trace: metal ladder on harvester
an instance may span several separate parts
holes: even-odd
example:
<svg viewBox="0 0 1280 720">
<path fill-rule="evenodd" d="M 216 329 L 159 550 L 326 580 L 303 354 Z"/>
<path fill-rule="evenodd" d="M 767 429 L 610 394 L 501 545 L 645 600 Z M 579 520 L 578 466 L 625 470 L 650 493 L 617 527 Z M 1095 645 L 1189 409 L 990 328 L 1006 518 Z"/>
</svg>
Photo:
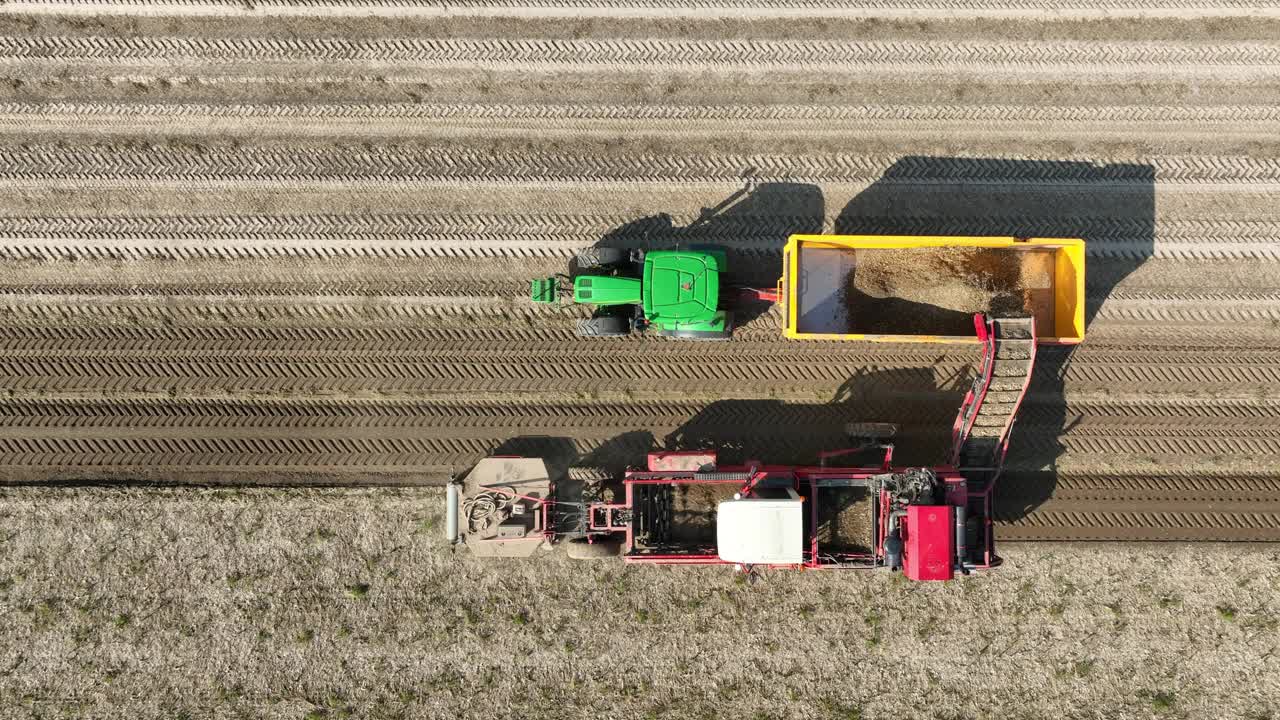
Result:
<svg viewBox="0 0 1280 720">
<path fill-rule="evenodd" d="M 982 348 L 982 357 L 976 377 L 962 404 L 953 427 L 952 464 L 961 471 L 970 482 L 978 482 L 983 489 L 989 489 L 998 477 L 1007 451 L 1010 434 L 1020 405 L 1029 385 L 1035 360 L 1036 344 L 1034 322 L 1032 318 L 995 319 L 979 314 L 975 319 L 975 325 Z"/>
</svg>

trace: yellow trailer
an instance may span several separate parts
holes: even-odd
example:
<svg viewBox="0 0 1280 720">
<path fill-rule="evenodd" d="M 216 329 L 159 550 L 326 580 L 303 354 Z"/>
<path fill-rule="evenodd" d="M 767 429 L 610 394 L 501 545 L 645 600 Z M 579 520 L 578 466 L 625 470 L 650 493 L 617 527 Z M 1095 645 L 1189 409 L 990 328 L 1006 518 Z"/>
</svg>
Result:
<svg viewBox="0 0 1280 720">
<path fill-rule="evenodd" d="M 1084 241 L 1079 239 L 1027 239 L 1011 237 L 932 237 L 852 235 L 792 235 L 785 248 L 778 298 L 783 304 L 784 337 L 795 339 L 977 343 L 971 317 L 979 312 L 999 317 L 1032 317 L 1041 343 L 1075 344 L 1084 338 Z"/>
</svg>

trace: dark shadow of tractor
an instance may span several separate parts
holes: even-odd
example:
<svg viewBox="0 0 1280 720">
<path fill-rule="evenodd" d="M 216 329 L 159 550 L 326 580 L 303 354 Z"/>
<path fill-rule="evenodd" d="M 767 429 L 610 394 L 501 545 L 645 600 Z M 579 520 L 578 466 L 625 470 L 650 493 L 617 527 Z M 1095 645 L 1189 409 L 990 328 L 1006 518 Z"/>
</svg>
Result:
<svg viewBox="0 0 1280 720">
<path fill-rule="evenodd" d="M 721 281 L 724 285 L 766 289 L 775 288 L 780 277 L 782 250 L 791 234 L 818 233 L 822 231 L 826 204 L 821 190 L 813 184 L 778 182 L 758 183 L 747 181 L 743 187 L 711 206 L 703 208 L 698 217 L 685 225 L 677 225 L 668 213 L 660 213 L 636 219 L 609 231 L 595 246 L 600 248 L 641 249 L 647 250 L 721 248 L 728 256 L 729 269 Z M 735 323 L 741 327 L 769 311 L 772 303 L 754 299 L 747 293 L 734 298 Z"/>
</svg>

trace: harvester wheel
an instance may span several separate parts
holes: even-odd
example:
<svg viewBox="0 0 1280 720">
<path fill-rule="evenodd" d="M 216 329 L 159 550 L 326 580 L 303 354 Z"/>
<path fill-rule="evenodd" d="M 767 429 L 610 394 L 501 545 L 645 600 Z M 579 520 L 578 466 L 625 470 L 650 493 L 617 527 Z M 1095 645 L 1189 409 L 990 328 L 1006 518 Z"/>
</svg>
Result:
<svg viewBox="0 0 1280 720">
<path fill-rule="evenodd" d="M 578 253 L 575 258 L 575 263 L 578 270 L 583 270 L 612 267 L 624 264 L 630 260 L 630 251 L 620 248 L 597 247 L 584 250 Z"/>
<path fill-rule="evenodd" d="M 897 425 L 891 423 L 873 422 L 850 422 L 845 425 L 845 431 L 848 438 L 852 440 L 884 441 L 893 438 L 897 431 Z"/>
<path fill-rule="evenodd" d="M 566 544 L 566 552 L 569 558 L 576 560 L 601 560 L 619 556 L 622 550 L 621 543 L 616 541 L 600 541 L 589 543 L 584 540 L 572 540 Z"/>
<path fill-rule="evenodd" d="M 620 337 L 630 334 L 631 328 L 629 318 L 617 316 L 601 316 L 588 319 L 579 320 L 577 326 L 577 334 L 581 337 Z"/>
</svg>

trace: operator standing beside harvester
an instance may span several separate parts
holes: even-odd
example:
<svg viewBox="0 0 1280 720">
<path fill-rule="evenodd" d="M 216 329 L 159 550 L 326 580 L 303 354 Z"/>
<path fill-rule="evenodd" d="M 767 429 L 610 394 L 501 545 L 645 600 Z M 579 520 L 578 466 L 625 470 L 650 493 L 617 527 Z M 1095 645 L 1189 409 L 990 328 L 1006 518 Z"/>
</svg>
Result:
<svg viewBox="0 0 1280 720">
<path fill-rule="evenodd" d="M 721 465 L 714 450 L 650 453 L 646 466 L 570 498 L 557 495 L 556 482 L 539 459 L 499 457 L 485 459 L 448 485 L 448 538 L 483 556 L 524 556 L 563 543 L 573 558 L 622 557 L 627 563 L 718 564 L 826 569 L 889 568 L 917 580 L 941 580 L 998 565 L 992 519 L 993 497 L 1016 415 L 1030 383 L 1038 343 L 1072 344 L 1084 335 L 1084 241 L 1001 237 L 791 236 L 785 248 L 777 291 L 736 288 L 724 281 L 728 254 L 719 249 L 637 251 L 597 248 L 577 255 L 571 302 L 596 306 L 593 318 L 579 322 L 580 336 L 605 337 L 648 331 L 667 337 L 728 340 L 733 328 L 732 302 L 745 294 L 782 303 L 783 336 L 800 340 L 852 340 L 979 343 L 982 357 L 952 427 L 952 448 L 947 463 L 932 467 L 895 467 L 890 431 L 865 434 L 866 425 L 850 427 L 851 448 L 825 453 L 811 466 L 776 466 L 751 459 L 740 465 Z M 533 282 L 533 300 L 553 304 L 569 293 L 556 277 Z M 838 528 L 860 528 L 852 538 Z M 969 304 L 968 310 L 943 304 Z"/>
</svg>

